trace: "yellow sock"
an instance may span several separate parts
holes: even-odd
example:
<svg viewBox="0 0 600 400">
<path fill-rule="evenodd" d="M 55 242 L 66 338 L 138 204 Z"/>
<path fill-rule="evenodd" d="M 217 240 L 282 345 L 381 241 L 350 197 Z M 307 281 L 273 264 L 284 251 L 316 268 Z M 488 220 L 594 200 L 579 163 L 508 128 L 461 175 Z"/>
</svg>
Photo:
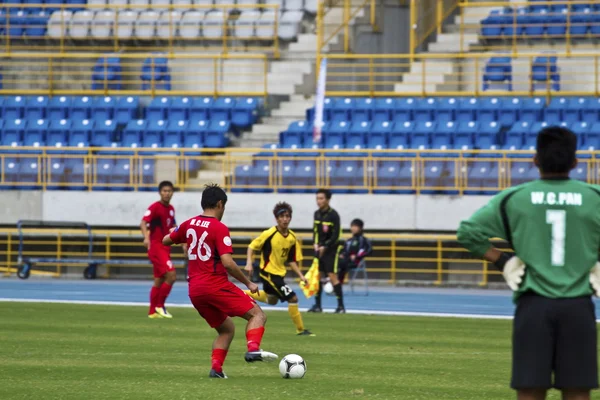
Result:
<svg viewBox="0 0 600 400">
<path fill-rule="evenodd" d="M 265 291 L 261 290 L 256 294 L 252 293 L 248 290 L 244 290 L 244 292 L 255 300 L 259 301 L 260 302 L 267 303 L 268 301 L 268 297 Z"/>
<path fill-rule="evenodd" d="M 302 317 L 300 312 L 299 311 L 298 304 L 296 303 L 290 303 L 292 304 L 288 304 L 288 312 L 293 322 L 296 327 L 297 332 L 299 333 L 304 331 L 304 327 Z"/>
</svg>

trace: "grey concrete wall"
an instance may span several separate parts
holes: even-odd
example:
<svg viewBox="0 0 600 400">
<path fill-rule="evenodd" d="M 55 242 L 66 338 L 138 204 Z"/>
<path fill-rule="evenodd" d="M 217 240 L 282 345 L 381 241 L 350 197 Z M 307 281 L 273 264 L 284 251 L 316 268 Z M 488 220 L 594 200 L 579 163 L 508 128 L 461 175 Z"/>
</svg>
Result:
<svg viewBox="0 0 600 400">
<path fill-rule="evenodd" d="M 159 198 L 155 192 L 88 192 L 58 191 L 39 192 L 33 191 L 2 191 L 0 195 L 0 201 L 3 206 L 0 212 L 0 224 L 13 224 L 20 219 L 41 219 L 47 221 L 83 221 L 96 226 L 134 226 L 138 225 L 147 206 Z M 448 196 L 376 195 L 334 195 L 331 205 L 340 213 L 343 225 L 347 228 L 352 218 L 362 218 L 369 229 L 386 230 L 455 230 L 462 219 L 466 218 L 490 199 L 486 196 L 469 196 L 452 198 Z M 312 229 L 312 216 L 316 207 L 314 194 L 272 194 L 230 193 L 224 222 L 232 228 L 261 228 L 273 222 L 272 209 L 277 201 L 288 201 L 294 208 L 293 226 L 297 229 Z M 200 193 L 176 193 L 173 199 L 177 220 L 182 221 L 200 213 Z"/>
</svg>

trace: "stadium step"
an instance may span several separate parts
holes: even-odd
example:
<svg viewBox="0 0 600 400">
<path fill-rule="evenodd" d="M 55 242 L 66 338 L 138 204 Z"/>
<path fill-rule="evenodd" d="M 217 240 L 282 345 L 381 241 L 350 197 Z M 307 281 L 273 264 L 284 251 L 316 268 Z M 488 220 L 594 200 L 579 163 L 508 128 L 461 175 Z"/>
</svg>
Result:
<svg viewBox="0 0 600 400">
<path fill-rule="evenodd" d="M 437 36 L 437 41 L 433 42 L 428 45 L 428 52 L 433 53 L 439 52 L 440 53 L 452 53 L 461 51 L 461 33 L 444 33 Z M 462 51 L 468 51 L 471 45 L 479 42 L 478 33 L 464 33 L 462 36 Z"/>
</svg>

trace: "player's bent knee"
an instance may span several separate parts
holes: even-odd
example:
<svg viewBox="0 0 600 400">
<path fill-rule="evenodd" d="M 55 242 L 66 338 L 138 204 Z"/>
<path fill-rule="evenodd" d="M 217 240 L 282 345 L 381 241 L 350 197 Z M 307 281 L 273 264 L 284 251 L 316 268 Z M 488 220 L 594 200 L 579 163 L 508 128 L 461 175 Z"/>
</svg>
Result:
<svg viewBox="0 0 600 400">
<path fill-rule="evenodd" d="M 267 299 L 267 303 L 270 305 L 276 305 L 278 303 L 279 299 L 275 296 L 269 296 Z"/>
<path fill-rule="evenodd" d="M 235 333 L 235 324 L 234 324 L 232 319 L 228 317 L 225 320 L 222 324 L 215 328 L 220 335 L 223 335 L 227 334 L 233 336 Z"/>
<path fill-rule="evenodd" d="M 298 302 L 298 300 L 297 296 L 295 296 L 291 297 L 288 301 L 288 303 L 293 304 L 299 303 Z"/>
</svg>

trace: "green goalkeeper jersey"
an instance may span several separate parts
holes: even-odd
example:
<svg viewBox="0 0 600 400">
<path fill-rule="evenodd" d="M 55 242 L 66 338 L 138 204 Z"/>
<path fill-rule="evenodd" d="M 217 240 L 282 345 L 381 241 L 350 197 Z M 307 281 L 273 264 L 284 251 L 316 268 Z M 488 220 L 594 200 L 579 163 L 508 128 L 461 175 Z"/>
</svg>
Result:
<svg viewBox="0 0 600 400">
<path fill-rule="evenodd" d="M 563 178 L 538 180 L 508 189 L 498 194 L 468 220 L 461 222 L 457 234 L 459 243 L 473 253 L 481 257 L 491 246 L 489 238 L 501 238 L 506 240 L 514 250 L 516 254 L 526 265 L 526 272 L 523 282 L 515 295 L 516 300 L 523 292 L 530 291 L 549 298 L 569 298 L 593 294 L 589 281 L 589 273 L 598 259 L 598 251 L 600 247 L 600 188 L 580 181 Z"/>
</svg>

